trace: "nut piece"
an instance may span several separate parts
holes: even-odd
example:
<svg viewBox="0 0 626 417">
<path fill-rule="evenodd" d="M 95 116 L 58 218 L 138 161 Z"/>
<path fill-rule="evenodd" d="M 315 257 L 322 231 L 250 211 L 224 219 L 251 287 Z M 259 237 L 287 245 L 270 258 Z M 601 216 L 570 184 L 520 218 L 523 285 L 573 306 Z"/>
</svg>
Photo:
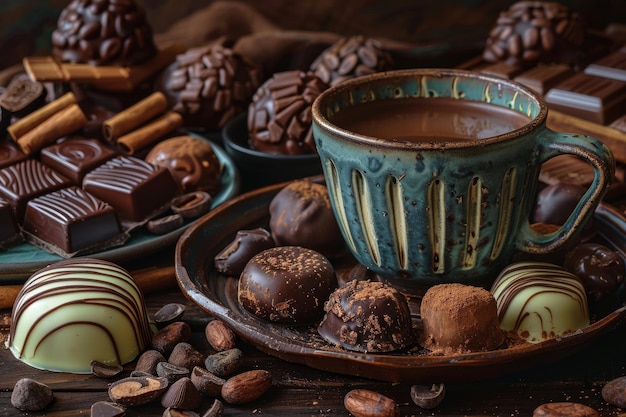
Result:
<svg viewBox="0 0 626 417">
<path fill-rule="evenodd" d="M 533 417 L 599 417 L 599 413 L 595 410 L 583 404 L 571 402 L 556 402 L 554 403 L 549 403 L 543 404 L 536 408 L 533 413 Z"/>
<path fill-rule="evenodd" d="M 178 321 L 167 326 L 155 333 L 152 339 L 152 347 L 162 353 L 163 355 L 168 356 L 176 345 L 181 342 L 187 342 L 191 336 L 191 328 L 186 322 Z"/>
<path fill-rule="evenodd" d="M 221 395 L 224 400 L 231 404 L 241 404 L 253 401 L 259 398 L 272 387 L 272 378 L 270 372 L 263 370 L 253 370 L 239 374 L 228 379 L 221 388 Z"/>
<path fill-rule="evenodd" d="M 433 384 L 432 386 L 412 385 L 410 391 L 411 397 L 414 403 L 424 409 L 432 409 L 437 407 L 442 401 L 445 396 L 445 388 L 444 384 Z"/>
<path fill-rule="evenodd" d="M 173 365 L 191 370 L 196 366 L 203 366 L 205 358 L 204 355 L 188 343 L 182 342 L 176 345 L 173 350 L 168 359 L 168 362 Z"/>
<path fill-rule="evenodd" d="M 127 406 L 138 406 L 147 404 L 159 398 L 168 387 L 168 383 L 167 379 L 158 377 L 127 377 L 112 383 L 109 387 L 108 394 L 111 400 L 119 404 Z"/>
<path fill-rule="evenodd" d="M 124 369 L 122 365 L 110 365 L 97 361 L 91 361 L 90 364 L 91 370 L 93 375 L 103 378 L 111 378 L 116 376 L 121 373 Z"/>
<path fill-rule="evenodd" d="M 206 411 L 202 417 L 222 417 L 223 415 L 224 410 L 224 406 L 222 402 L 217 399 L 215 399 L 210 408 Z"/>
<path fill-rule="evenodd" d="M 184 377 L 189 377 L 190 373 L 190 369 L 171 364 L 168 362 L 159 362 L 156 368 L 156 372 L 158 376 L 166 379 L 171 384 Z"/>
<path fill-rule="evenodd" d="M 226 377 L 235 373 L 239 368 L 243 360 L 243 353 L 239 348 L 235 348 L 207 356 L 204 362 L 205 368 L 210 372 L 220 377 Z"/>
<path fill-rule="evenodd" d="M 162 307 L 155 313 L 153 318 L 157 325 L 161 327 L 166 326 L 172 323 L 181 319 L 184 313 L 185 307 L 183 304 L 177 303 L 168 303 Z"/>
<path fill-rule="evenodd" d="M 122 417 L 126 415 L 126 409 L 122 406 L 113 402 L 107 401 L 99 401 L 91 405 L 90 412 L 90 417 Z"/>
<path fill-rule="evenodd" d="M 156 372 L 157 364 L 161 362 L 166 362 L 165 357 L 159 351 L 155 350 L 146 350 L 138 359 L 135 368 L 134 372 L 141 372 L 152 375 L 156 376 L 158 374 Z"/>
<path fill-rule="evenodd" d="M 30 378 L 22 378 L 16 382 L 11 395 L 11 404 L 17 409 L 25 411 L 38 411 L 42 410 L 50 404 L 54 400 L 53 391 L 46 385 Z"/>
<path fill-rule="evenodd" d="M 219 396 L 221 392 L 221 388 L 225 381 L 224 379 L 217 376 L 202 367 L 196 366 L 192 371 L 190 378 L 197 390 L 202 394 L 208 397 L 214 397 Z"/>
<path fill-rule="evenodd" d="M 395 417 L 399 415 L 399 409 L 395 402 L 391 399 L 379 393 L 370 390 L 362 389 L 356 389 L 347 393 L 344 398 L 344 405 L 346 409 L 356 417 Z"/>
<path fill-rule="evenodd" d="M 172 384 L 163 395 L 161 401 L 161 405 L 166 408 L 174 408 L 184 410 L 194 410 L 200 407 L 202 400 L 199 393 L 191 381 L 188 377 L 183 377 Z"/>
<path fill-rule="evenodd" d="M 216 351 L 220 352 L 234 348 L 236 344 L 236 335 L 223 321 L 216 319 L 208 323 L 205 328 L 205 335 L 208 342 Z"/>
<path fill-rule="evenodd" d="M 626 375 L 621 377 L 617 378 L 610 381 L 603 387 L 601 393 L 604 400 L 609 403 L 618 407 L 622 408 L 626 408 Z"/>
<path fill-rule="evenodd" d="M 162 417 L 200 417 L 199 414 L 195 413 L 194 411 L 188 410 L 182 410 L 168 407 L 164 411 L 162 415 Z"/>
</svg>

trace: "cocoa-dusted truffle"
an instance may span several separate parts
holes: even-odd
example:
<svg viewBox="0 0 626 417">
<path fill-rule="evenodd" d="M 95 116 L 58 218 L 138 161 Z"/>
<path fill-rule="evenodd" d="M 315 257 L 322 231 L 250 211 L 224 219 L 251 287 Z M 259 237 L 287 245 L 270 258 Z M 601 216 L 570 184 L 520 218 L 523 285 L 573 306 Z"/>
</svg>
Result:
<svg viewBox="0 0 626 417">
<path fill-rule="evenodd" d="M 157 83 L 157 88 L 165 94 L 172 109 L 183 116 L 183 125 L 192 128 L 209 130 L 223 127 L 228 120 L 247 109 L 254 93 L 261 83 L 261 71 L 259 66 L 231 49 L 220 45 L 212 45 L 191 49 L 177 56 L 176 61 L 167 68 Z"/>
<path fill-rule="evenodd" d="M 317 320 L 322 316 L 324 303 L 335 288 L 337 284 L 334 268 L 330 262 L 321 254 L 310 249 L 296 246 L 281 246 L 265 250 L 252 257 L 245 267 L 240 276 L 238 288 L 238 300 L 243 307 L 258 317 L 274 322 L 296 324 L 307 324 Z"/>
<path fill-rule="evenodd" d="M 222 166 L 212 146 L 208 141 L 192 136 L 177 136 L 158 143 L 148 154 L 144 159 L 149 163 L 169 169 L 175 179 L 184 193 L 195 191 L 205 191 L 212 195 L 219 191 Z"/>
<path fill-rule="evenodd" d="M 419 341 L 422 346 L 432 351 L 448 354 L 493 350 L 504 343 L 505 335 L 500 328 L 496 302 L 492 294 L 483 288 L 455 283 L 435 285 L 427 290 L 421 302 L 420 310 L 423 326 L 423 331 Z"/>
<path fill-rule="evenodd" d="M 336 258 L 344 253 L 345 245 L 331 206 L 327 186 L 305 179 L 292 182 L 279 191 L 272 200 L 269 207 L 270 219 L 270 230 L 277 245 L 292 245 L 301 246 L 315 250 L 330 258 Z"/>
<path fill-rule="evenodd" d="M 574 63 L 580 58 L 579 54 L 585 39 L 585 26 L 581 17 L 566 6 L 557 2 L 535 1 L 521 1 L 512 5 L 508 10 L 501 12 L 494 26 L 491 30 L 483 52 L 483 59 L 489 62 L 503 62 L 510 65 L 530 66 L 540 62 L 545 63 Z"/>
<path fill-rule="evenodd" d="M 156 55 L 157 50 L 153 40 L 153 32 L 143 10 L 132 0 L 73 0 L 60 14 L 56 28 L 52 34 L 53 55 L 58 59 L 65 62 L 90 64 L 97 66 L 106 65 L 131 66 L 143 63 Z"/>
<path fill-rule="evenodd" d="M 352 351 L 368 352 L 375 353 L 396 351 L 407 347 L 414 343 L 415 339 L 410 312 L 407 301 L 403 294 L 389 285 L 378 281 L 366 281 L 354 280 L 333 292 L 324 307 L 326 313 L 318 328 L 318 332 L 325 340 L 336 345 Z"/>
<path fill-rule="evenodd" d="M 348 79 L 373 73 L 393 69 L 393 60 L 391 55 L 384 47 L 381 42 L 375 39 L 361 36 L 355 36 L 341 38 L 320 54 L 311 65 L 310 70 L 314 72 L 324 83 L 334 86 Z"/>
<path fill-rule="evenodd" d="M 312 134 L 312 120 L 311 105 L 318 95 L 328 87 L 315 73 L 295 70 L 275 74 L 260 86 L 254 95 L 248 110 L 248 126 L 250 147 L 264 152 L 279 154 L 306 154 L 315 153 L 316 149 Z"/>
</svg>

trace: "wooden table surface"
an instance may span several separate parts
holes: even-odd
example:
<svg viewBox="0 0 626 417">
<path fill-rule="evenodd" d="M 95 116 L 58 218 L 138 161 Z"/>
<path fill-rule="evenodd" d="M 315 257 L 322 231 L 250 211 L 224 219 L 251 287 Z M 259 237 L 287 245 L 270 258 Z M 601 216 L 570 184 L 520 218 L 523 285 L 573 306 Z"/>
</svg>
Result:
<svg viewBox="0 0 626 417">
<path fill-rule="evenodd" d="M 567 401 L 583 403 L 594 408 L 603 416 L 622 416 L 626 413 L 602 399 L 601 390 L 607 381 L 626 375 L 626 333 L 622 327 L 602 336 L 592 344 L 555 362 L 495 379 L 446 384 L 446 397 L 438 408 L 426 411 L 413 403 L 410 397 L 410 384 L 395 384 L 319 371 L 300 364 L 292 364 L 265 354 L 239 339 L 238 346 L 244 353 L 245 361 L 240 370 L 264 369 L 272 373 L 274 384 L 270 391 L 255 402 L 243 405 L 225 405 L 224 416 L 350 416 L 343 404 L 344 395 L 354 388 L 365 388 L 377 391 L 393 399 L 399 406 L 401 416 L 531 416 L 534 409 L 542 403 Z M 98 401 L 108 401 L 107 388 L 111 381 L 90 375 L 77 375 L 36 370 L 15 359 L 5 345 L 10 325 L 10 309 L 2 309 L 0 315 L 0 416 L 31 416 L 38 415 L 50 417 L 89 416 L 91 404 Z M 205 354 L 214 353 L 204 338 L 204 326 L 212 318 L 185 297 L 175 284 L 169 288 L 145 295 L 150 317 L 166 303 L 181 302 L 187 306 L 183 319 L 188 322 L 193 330 L 191 343 Z M 46 384 L 54 391 L 55 401 L 43 413 L 21 412 L 11 405 L 11 392 L 16 382 L 22 377 L 29 377 Z M 151 405 L 128 409 L 127 416 L 161 416 L 164 408 L 157 402 Z M 199 412 L 200 416 L 214 400 L 206 398 Z M 121 376 L 127 376 L 135 364 L 130 362 Z"/>
</svg>

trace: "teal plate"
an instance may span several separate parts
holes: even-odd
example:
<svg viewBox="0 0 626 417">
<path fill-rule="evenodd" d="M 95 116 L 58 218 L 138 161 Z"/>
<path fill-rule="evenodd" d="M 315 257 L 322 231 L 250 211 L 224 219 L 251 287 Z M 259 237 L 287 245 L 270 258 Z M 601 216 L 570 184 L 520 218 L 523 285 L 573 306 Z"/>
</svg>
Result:
<svg viewBox="0 0 626 417">
<path fill-rule="evenodd" d="M 106 260 L 116 263 L 122 263 L 152 254 L 175 244 L 185 230 L 196 221 L 188 221 L 181 227 L 169 233 L 162 235 L 155 235 L 148 232 L 143 227 L 132 232 L 129 240 L 122 246 L 87 255 L 91 257 Z M 28 243 L 23 243 L 4 251 L 0 251 L 0 284 L 18 283 L 23 282 L 34 272 L 48 264 L 64 259 L 58 255 L 50 253 Z M 213 196 L 212 208 L 216 207 L 239 193 L 240 189 L 240 175 L 233 160 L 221 147 L 210 140 L 216 154 L 223 166 L 220 189 L 217 194 Z"/>
</svg>

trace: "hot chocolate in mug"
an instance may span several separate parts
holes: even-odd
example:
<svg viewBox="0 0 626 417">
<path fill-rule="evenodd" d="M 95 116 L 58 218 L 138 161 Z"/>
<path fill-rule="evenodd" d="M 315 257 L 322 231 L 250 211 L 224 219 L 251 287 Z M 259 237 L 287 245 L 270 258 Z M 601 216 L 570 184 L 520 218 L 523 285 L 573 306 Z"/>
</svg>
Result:
<svg viewBox="0 0 626 417">
<path fill-rule="evenodd" d="M 523 85 L 494 76 L 454 69 L 411 69 L 372 74 L 348 81 L 324 91 L 313 104 L 313 132 L 335 214 L 347 245 L 359 263 L 406 291 L 417 292 L 439 283 L 456 282 L 487 286 L 518 251 L 542 254 L 558 249 L 576 236 L 593 213 L 613 177 L 615 164 L 611 151 L 602 142 L 588 136 L 556 132 L 546 127 L 547 106 L 542 97 Z M 553 233 L 545 234 L 534 230 L 528 220 L 534 207 L 541 163 L 561 154 L 570 154 L 587 160 L 595 172 L 593 182 L 563 226 Z"/>
</svg>

